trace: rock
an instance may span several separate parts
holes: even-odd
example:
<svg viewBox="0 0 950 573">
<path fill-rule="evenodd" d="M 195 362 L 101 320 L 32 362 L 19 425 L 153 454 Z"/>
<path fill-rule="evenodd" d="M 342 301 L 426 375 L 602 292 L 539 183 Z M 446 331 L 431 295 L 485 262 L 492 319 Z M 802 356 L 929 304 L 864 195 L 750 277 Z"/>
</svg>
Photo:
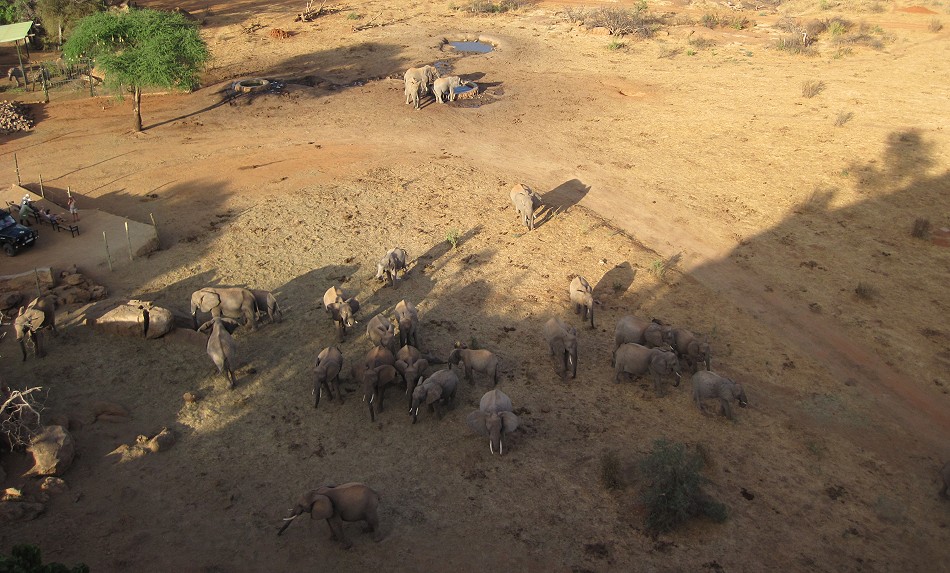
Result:
<svg viewBox="0 0 950 573">
<path fill-rule="evenodd" d="M 46 477 L 40 482 L 39 487 L 40 491 L 55 495 L 68 491 L 68 487 L 65 481 L 59 478 L 53 477 Z"/>
<path fill-rule="evenodd" d="M 60 277 L 64 278 L 70 275 L 76 274 L 79 272 L 77 267 L 75 265 L 71 265 L 71 266 L 61 272 Z"/>
<path fill-rule="evenodd" d="M 17 308 L 23 300 L 22 294 L 18 292 L 8 292 L 0 294 L 0 310 L 6 311 Z"/>
<path fill-rule="evenodd" d="M 163 428 L 157 435 L 147 442 L 147 447 L 151 452 L 156 453 L 170 449 L 177 441 L 175 434 L 167 428 Z"/>
<path fill-rule="evenodd" d="M 26 475 L 58 475 L 64 473 L 72 463 L 75 453 L 74 442 L 67 430 L 61 426 L 47 426 L 41 433 L 34 437 L 28 450 L 34 456 L 34 466 Z"/>
<path fill-rule="evenodd" d="M 605 27 L 594 27 L 588 32 L 592 35 L 599 36 L 603 36 L 612 35 L 609 29 Z"/>
<path fill-rule="evenodd" d="M 174 326 L 174 317 L 170 310 L 164 308 L 151 305 L 151 303 L 133 300 L 115 307 L 96 319 L 94 323 L 98 329 L 116 334 L 142 337 L 145 332 L 145 311 L 148 311 L 148 327 L 147 338 L 152 339 L 161 337 L 171 331 Z"/>
<path fill-rule="evenodd" d="M 34 519 L 44 511 L 45 507 L 42 503 L 27 502 L 19 501 L 4 501 L 0 503 L 0 522 L 27 521 Z"/>
<path fill-rule="evenodd" d="M 76 286 L 63 285 L 53 288 L 51 293 L 58 298 L 60 305 L 79 304 L 83 304 L 91 300 L 90 291 Z"/>
<path fill-rule="evenodd" d="M 105 286 L 99 285 L 92 285 L 89 290 L 91 300 L 96 301 L 105 299 L 108 295 L 108 292 Z"/>
<path fill-rule="evenodd" d="M 69 274 L 64 276 L 62 281 L 65 285 L 76 286 L 82 286 L 87 282 L 84 276 L 80 274 L 76 273 L 77 274 Z"/>
<path fill-rule="evenodd" d="M 0 496 L 0 501 L 23 501 L 23 495 L 20 489 L 10 487 L 12 488 L 6 488 Z"/>
<path fill-rule="evenodd" d="M 192 404 L 198 401 L 198 397 L 195 393 L 191 392 L 186 392 L 183 396 L 183 401 L 184 399 L 185 403 Z"/>
</svg>

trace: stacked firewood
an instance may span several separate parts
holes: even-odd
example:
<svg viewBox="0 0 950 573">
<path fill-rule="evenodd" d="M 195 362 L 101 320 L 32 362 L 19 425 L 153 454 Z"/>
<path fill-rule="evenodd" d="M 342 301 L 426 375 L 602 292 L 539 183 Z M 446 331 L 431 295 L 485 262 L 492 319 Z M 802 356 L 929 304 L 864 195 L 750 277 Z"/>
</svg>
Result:
<svg viewBox="0 0 950 573">
<path fill-rule="evenodd" d="M 29 131 L 33 126 L 33 121 L 31 116 L 27 107 L 19 102 L 14 101 L 12 102 L 0 102 L 0 134 L 4 135 L 19 131 Z"/>
</svg>

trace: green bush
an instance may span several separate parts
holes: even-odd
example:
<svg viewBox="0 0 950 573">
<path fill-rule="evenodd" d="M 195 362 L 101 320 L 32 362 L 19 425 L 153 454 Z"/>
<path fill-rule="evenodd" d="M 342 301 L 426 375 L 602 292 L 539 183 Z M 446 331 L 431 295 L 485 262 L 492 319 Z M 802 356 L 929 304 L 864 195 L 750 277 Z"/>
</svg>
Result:
<svg viewBox="0 0 950 573">
<path fill-rule="evenodd" d="M 724 505 L 711 499 L 702 490 L 702 486 L 709 481 L 699 473 L 705 463 L 699 453 L 687 451 L 686 445 L 661 439 L 654 442 L 654 449 L 640 464 L 641 471 L 648 484 L 642 495 L 649 512 L 646 521 L 646 530 L 654 535 L 671 531 L 692 517 L 706 516 L 717 522 L 726 521 L 727 511 Z"/>
<path fill-rule="evenodd" d="M 0 573 L 89 573 L 90 569 L 83 563 L 70 568 L 59 563 L 42 564 L 40 548 L 32 545 L 17 545 L 12 548 L 10 556 L 0 555 Z"/>
</svg>

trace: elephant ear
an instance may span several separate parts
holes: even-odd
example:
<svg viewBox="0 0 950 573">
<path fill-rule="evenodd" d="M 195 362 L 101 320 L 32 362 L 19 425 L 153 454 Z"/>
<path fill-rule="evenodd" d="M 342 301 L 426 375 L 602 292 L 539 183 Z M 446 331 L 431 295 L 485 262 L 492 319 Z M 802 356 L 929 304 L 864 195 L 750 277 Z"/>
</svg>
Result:
<svg viewBox="0 0 950 573">
<path fill-rule="evenodd" d="M 426 392 L 426 405 L 431 405 L 435 402 L 442 398 L 443 388 L 438 384 L 432 384 Z"/>
<path fill-rule="evenodd" d="M 359 311 L 360 305 L 359 301 L 355 298 L 351 298 L 344 301 L 350 308 L 353 313 Z"/>
<path fill-rule="evenodd" d="M 313 500 L 310 507 L 310 512 L 313 519 L 326 519 L 332 516 L 334 512 L 334 507 L 330 498 L 324 495 L 316 495 L 311 499 Z"/>
<path fill-rule="evenodd" d="M 208 332 L 212 329 L 214 321 L 212 320 L 204 323 L 200 326 L 198 327 L 198 331 L 203 333 Z"/>
<path fill-rule="evenodd" d="M 514 431 L 518 428 L 519 424 L 519 417 L 512 412 L 505 411 L 505 412 L 498 413 L 502 420 L 503 430 L 504 428 L 505 433 L 510 433 Z"/>
<path fill-rule="evenodd" d="M 484 436 L 488 436 L 487 421 L 487 415 L 482 410 L 475 410 L 468 415 L 466 422 L 470 429 Z"/>
<path fill-rule="evenodd" d="M 210 312 L 211 309 L 215 307 L 220 306 L 221 302 L 220 296 L 218 293 L 211 291 L 201 291 L 202 295 L 199 300 L 199 309 L 205 312 Z"/>
<path fill-rule="evenodd" d="M 221 321 L 223 326 L 228 333 L 231 334 L 240 326 L 239 322 L 233 319 L 229 318 L 222 318 Z"/>
<path fill-rule="evenodd" d="M 401 373 L 405 372 L 409 365 L 405 361 L 401 360 L 397 360 L 394 365 L 397 370 Z"/>
</svg>

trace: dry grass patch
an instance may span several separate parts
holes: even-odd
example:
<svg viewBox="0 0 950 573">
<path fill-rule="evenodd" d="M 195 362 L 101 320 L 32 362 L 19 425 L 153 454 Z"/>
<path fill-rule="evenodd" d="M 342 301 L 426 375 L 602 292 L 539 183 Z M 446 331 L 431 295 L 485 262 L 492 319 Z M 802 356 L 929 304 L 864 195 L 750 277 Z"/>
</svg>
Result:
<svg viewBox="0 0 950 573">
<path fill-rule="evenodd" d="M 816 96 L 826 89 L 826 85 L 823 81 L 817 80 L 807 80 L 802 83 L 802 96 L 805 98 L 811 98 Z"/>
</svg>

